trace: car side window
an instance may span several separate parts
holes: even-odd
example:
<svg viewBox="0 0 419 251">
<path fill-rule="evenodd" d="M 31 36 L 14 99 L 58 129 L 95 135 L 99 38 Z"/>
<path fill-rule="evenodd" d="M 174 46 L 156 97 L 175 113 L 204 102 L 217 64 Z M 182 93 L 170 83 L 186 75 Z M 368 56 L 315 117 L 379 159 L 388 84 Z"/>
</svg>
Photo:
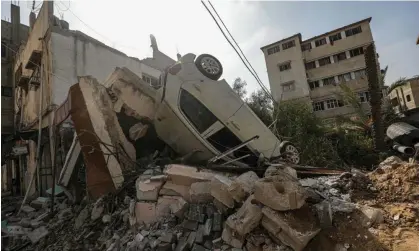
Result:
<svg viewBox="0 0 419 251">
<path fill-rule="evenodd" d="M 210 111 L 197 99 L 191 94 L 185 90 L 181 89 L 180 96 L 180 108 L 185 115 L 198 131 L 199 133 L 203 133 L 206 130 L 217 121 L 217 119 L 214 114 Z"/>
</svg>

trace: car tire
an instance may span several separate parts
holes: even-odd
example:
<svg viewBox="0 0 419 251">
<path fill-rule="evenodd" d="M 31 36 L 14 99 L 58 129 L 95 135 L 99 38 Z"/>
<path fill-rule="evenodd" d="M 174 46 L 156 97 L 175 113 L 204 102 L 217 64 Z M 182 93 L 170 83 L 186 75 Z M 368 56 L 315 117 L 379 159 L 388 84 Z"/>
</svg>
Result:
<svg viewBox="0 0 419 251">
<path fill-rule="evenodd" d="M 298 150 L 295 145 L 289 142 L 286 142 L 286 143 L 282 145 L 280 150 L 282 158 L 288 162 L 292 163 L 293 164 L 299 164 L 300 160 L 300 154 Z"/>
<path fill-rule="evenodd" d="M 196 66 L 201 73 L 205 76 L 213 80 L 218 80 L 221 76 L 223 72 L 223 69 L 221 64 L 219 60 L 213 56 L 208 54 L 202 54 L 196 58 L 195 63 Z"/>
</svg>

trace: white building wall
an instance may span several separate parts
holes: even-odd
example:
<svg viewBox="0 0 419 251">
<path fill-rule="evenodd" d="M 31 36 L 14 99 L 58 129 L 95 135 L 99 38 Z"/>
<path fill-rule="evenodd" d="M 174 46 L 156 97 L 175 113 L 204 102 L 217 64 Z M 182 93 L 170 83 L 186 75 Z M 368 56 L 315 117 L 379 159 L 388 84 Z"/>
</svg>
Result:
<svg viewBox="0 0 419 251">
<path fill-rule="evenodd" d="M 90 75 L 102 82 L 113 72 L 116 67 L 126 67 L 141 77 L 143 72 L 158 79 L 160 75 L 160 71 L 144 64 L 138 59 L 129 57 L 122 53 L 105 45 L 99 43 L 78 33 L 67 31 L 51 32 L 52 55 L 53 65 L 52 100 L 54 104 L 60 105 L 66 98 L 70 87 L 78 82 L 78 76 L 86 76 Z"/>
</svg>

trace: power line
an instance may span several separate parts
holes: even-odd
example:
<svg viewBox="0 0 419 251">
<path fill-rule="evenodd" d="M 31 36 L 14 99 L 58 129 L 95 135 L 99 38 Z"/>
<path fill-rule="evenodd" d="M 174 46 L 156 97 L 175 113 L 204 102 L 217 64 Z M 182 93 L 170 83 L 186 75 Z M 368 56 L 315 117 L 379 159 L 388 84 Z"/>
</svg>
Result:
<svg viewBox="0 0 419 251">
<path fill-rule="evenodd" d="M 245 66 L 248 70 L 253 76 L 256 80 L 257 82 L 265 93 L 266 94 L 271 98 L 273 102 L 275 102 L 272 96 L 268 90 L 264 87 L 263 83 L 260 82 L 258 78 L 255 74 L 249 67 L 244 60 L 238 51 L 235 47 L 231 42 L 223 30 L 214 16 L 203 1 L 204 0 L 201 0 L 201 2 L 204 6 L 213 19 L 227 41 L 235 51 Z"/>
<path fill-rule="evenodd" d="M 217 16 L 221 22 L 223 26 L 226 30 L 228 34 L 229 34 L 233 41 L 234 42 L 241 53 L 246 61 L 257 77 L 257 78 L 263 87 L 261 88 L 265 88 L 266 91 L 267 89 L 265 85 L 264 85 L 262 81 L 258 75 L 256 71 L 252 66 L 250 62 L 248 60 L 244 53 L 241 49 L 239 45 L 236 41 L 233 36 L 230 32 L 226 25 L 224 23 L 222 19 L 219 15 L 218 13 L 210 1 L 208 0 L 208 2 Z"/>
</svg>

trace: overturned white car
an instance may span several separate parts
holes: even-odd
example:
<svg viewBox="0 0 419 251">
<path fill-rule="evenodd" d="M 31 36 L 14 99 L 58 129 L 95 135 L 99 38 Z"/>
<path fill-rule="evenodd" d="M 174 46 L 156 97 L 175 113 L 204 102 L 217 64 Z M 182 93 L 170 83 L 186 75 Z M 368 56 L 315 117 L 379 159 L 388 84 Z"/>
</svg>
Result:
<svg viewBox="0 0 419 251">
<path fill-rule="evenodd" d="M 116 70 L 113 77 L 111 76 L 105 84 L 114 98 L 115 104 L 124 104 L 135 112 L 137 117 L 147 117 L 157 136 L 178 154 L 183 155 L 193 153 L 190 157 L 191 162 L 207 162 L 214 163 L 225 162 L 255 166 L 266 160 L 272 162 L 281 159 L 294 163 L 299 163 L 299 154 L 295 146 L 289 142 L 279 140 L 264 124 L 233 90 L 224 79 L 220 80 L 223 70 L 221 63 L 213 56 L 204 54 L 197 57 L 193 54 L 185 54 L 178 62 L 167 69 L 161 76 L 159 82 L 159 87 L 155 89 L 148 85 L 137 76 L 125 68 Z M 128 88 L 126 87 L 128 82 L 136 84 Z M 120 112 L 120 105 L 116 105 L 116 112 Z M 124 127 L 124 122 L 120 121 L 121 127 Z M 118 71 L 125 72 L 118 75 Z M 128 135 L 128 127 L 125 131 Z"/>
</svg>

